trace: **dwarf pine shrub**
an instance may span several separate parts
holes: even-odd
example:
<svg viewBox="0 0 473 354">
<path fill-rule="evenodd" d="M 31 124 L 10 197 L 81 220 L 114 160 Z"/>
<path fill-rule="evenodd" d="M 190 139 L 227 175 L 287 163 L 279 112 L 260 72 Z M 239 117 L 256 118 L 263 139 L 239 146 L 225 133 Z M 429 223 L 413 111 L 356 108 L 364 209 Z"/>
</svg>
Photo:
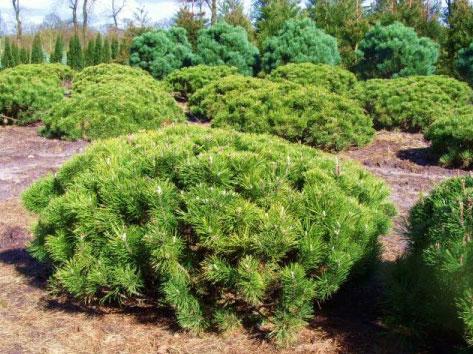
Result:
<svg viewBox="0 0 473 354">
<path fill-rule="evenodd" d="M 237 74 L 237 68 L 224 65 L 213 66 L 201 65 L 196 65 L 198 66 L 189 67 L 174 71 L 166 77 L 166 81 L 170 84 L 174 92 L 178 93 L 183 97 L 188 97 L 206 85 L 214 81 L 227 76 Z"/>
<path fill-rule="evenodd" d="M 14 120 L 19 124 L 26 124 L 35 121 L 40 120 L 48 109 L 57 102 L 62 100 L 65 92 L 63 81 L 72 79 L 73 71 L 68 67 L 61 64 L 28 64 L 17 66 L 0 72 L 0 113 L 5 116 Z"/>
<path fill-rule="evenodd" d="M 432 335 L 438 338 L 449 339 L 464 337 L 471 347 L 473 343 L 473 248 L 471 231 L 473 227 L 473 177 L 463 177 L 450 179 L 436 187 L 428 196 L 420 200 L 411 211 L 409 221 L 410 228 L 409 234 L 412 245 L 410 253 L 397 264 L 388 288 L 393 318 L 404 328 L 408 328 L 412 334 L 419 336 Z"/>
<path fill-rule="evenodd" d="M 206 115 L 211 121 L 212 127 L 229 128 L 244 132 L 274 134 L 294 142 L 300 142 L 327 150 L 339 151 L 352 146 L 361 146 L 371 142 L 374 132 L 371 120 L 356 101 L 320 88 L 303 86 L 286 81 L 278 83 L 260 79 L 243 80 L 239 82 L 232 77 L 227 77 L 197 91 L 191 100 L 191 111 Z"/>
<path fill-rule="evenodd" d="M 376 127 L 390 129 L 397 128 L 408 131 L 414 131 L 425 130 L 438 118 L 446 115 L 454 109 L 472 103 L 473 92 L 467 84 L 446 76 L 411 76 L 411 77 L 391 79 L 373 79 L 360 83 L 354 95 L 358 98 L 367 112 L 372 117 Z"/>
<path fill-rule="evenodd" d="M 109 81 L 114 81 L 121 85 L 120 81 L 124 79 L 126 80 L 131 78 L 135 78 L 139 80 L 143 80 L 150 82 L 152 78 L 150 74 L 139 68 L 134 68 L 126 65 L 116 64 L 101 64 L 94 66 L 88 66 L 77 74 L 74 79 L 73 85 L 75 93 L 83 90 L 88 86 L 106 82 Z"/>
<path fill-rule="evenodd" d="M 266 324 L 271 337 L 284 344 L 313 316 L 314 301 L 325 301 L 346 281 L 354 267 L 372 259 L 376 254 L 378 236 L 387 230 L 393 210 L 385 185 L 353 162 L 340 163 L 337 158 L 304 146 L 291 144 L 274 137 L 184 125 L 178 126 L 97 142 L 67 163 L 56 173 L 36 182 L 22 197 L 27 208 L 40 215 L 29 251 L 37 260 L 53 264 L 52 287 L 86 301 L 120 302 L 148 295 L 173 308 L 180 327 L 195 331 L 211 328 L 228 329 L 248 320 Z"/>
<path fill-rule="evenodd" d="M 468 168 L 473 167 L 473 110 L 472 106 L 466 106 L 436 120 L 426 132 L 426 138 L 432 142 L 432 150 L 440 156 L 439 161 L 441 165 Z"/>
<path fill-rule="evenodd" d="M 73 140 L 80 139 L 93 140 L 101 138 L 110 137 L 131 133 L 144 129 L 155 129 L 167 124 L 184 120 L 184 114 L 170 94 L 150 76 L 122 76 L 116 77 L 112 76 L 94 84 L 87 84 L 80 80 L 80 92 L 73 93 L 71 97 L 55 104 L 43 118 L 44 126 L 41 133 L 48 137 L 60 137 Z"/>
<path fill-rule="evenodd" d="M 322 87 L 332 92 L 339 93 L 345 93 L 350 90 L 353 89 L 357 81 L 355 75 L 349 71 L 338 66 L 324 64 L 302 63 L 292 63 L 286 65 L 280 66 L 273 70 L 268 77 L 269 80 L 280 82 L 278 81 L 287 80 L 303 85 Z"/>
</svg>

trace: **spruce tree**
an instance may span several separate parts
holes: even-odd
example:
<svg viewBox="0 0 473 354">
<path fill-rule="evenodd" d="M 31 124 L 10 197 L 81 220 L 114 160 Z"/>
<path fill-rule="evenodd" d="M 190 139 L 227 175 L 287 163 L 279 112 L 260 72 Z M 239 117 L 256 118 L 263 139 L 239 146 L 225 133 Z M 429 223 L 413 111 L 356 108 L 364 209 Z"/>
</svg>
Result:
<svg viewBox="0 0 473 354">
<path fill-rule="evenodd" d="M 3 51 L 2 64 L 2 68 L 8 68 L 13 66 L 13 61 L 11 49 L 10 41 L 8 37 L 5 37 L 4 52 Z"/>
<path fill-rule="evenodd" d="M 30 58 L 29 51 L 25 48 L 24 47 L 20 49 L 20 62 L 23 64 L 29 64 L 30 62 Z"/>
<path fill-rule="evenodd" d="M 51 55 L 50 62 L 53 63 L 61 63 L 63 58 L 64 47 L 64 43 L 63 39 L 61 35 L 58 35 L 56 39 L 54 51 Z"/>
<path fill-rule="evenodd" d="M 13 65 L 11 66 L 15 66 L 21 64 L 20 55 L 19 49 L 16 43 L 14 41 L 11 46 L 12 61 Z"/>
<path fill-rule="evenodd" d="M 86 50 L 84 52 L 84 61 L 85 67 L 92 66 L 94 65 L 95 49 L 95 44 L 94 40 L 90 40 L 88 43 Z"/>
<path fill-rule="evenodd" d="M 102 52 L 102 58 L 101 62 L 104 63 L 110 63 L 111 61 L 111 52 L 110 43 L 108 39 L 106 38 L 103 43 Z"/>
<path fill-rule="evenodd" d="M 115 37 L 114 37 L 111 42 L 111 56 L 112 60 L 115 60 L 117 57 L 119 53 L 120 48 L 119 47 L 119 42 L 117 38 Z"/>
<path fill-rule="evenodd" d="M 102 37 L 100 33 L 98 33 L 95 40 L 95 44 L 94 61 L 94 65 L 97 65 L 101 63 L 102 61 L 102 48 L 103 44 L 102 41 Z"/>
<path fill-rule="evenodd" d="M 31 63 L 35 63 L 35 64 L 44 62 L 44 58 L 42 44 L 40 34 L 39 36 L 39 33 L 35 35 L 33 42 L 31 56 Z"/>
<path fill-rule="evenodd" d="M 69 50 L 67 54 L 67 64 L 72 68 L 76 70 L 80 70 L 83 68 L 84 64 L 84 60 L 83 56 L 80 42 L 79 38 L 77 34 L 76 33 L 69 43 Z"/>
</svg>

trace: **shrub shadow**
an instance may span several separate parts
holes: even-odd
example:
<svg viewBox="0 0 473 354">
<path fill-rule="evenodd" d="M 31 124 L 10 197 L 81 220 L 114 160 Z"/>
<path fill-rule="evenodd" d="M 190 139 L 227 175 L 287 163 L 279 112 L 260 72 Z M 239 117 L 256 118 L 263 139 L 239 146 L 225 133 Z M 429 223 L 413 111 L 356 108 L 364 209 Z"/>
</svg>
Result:
<svg viewBox="0 0 473 354">
<path fill-rule="evenodd" d="M 416 164 L 420 166 L 438 166 L 438 156 L 434 153 L 430 147 L 424 147 L 420 148 L 413 148 L 405 149 L 398 151 L 396 155 L 399 159 L 403 160 L 407 160 Z"/>
</svg>

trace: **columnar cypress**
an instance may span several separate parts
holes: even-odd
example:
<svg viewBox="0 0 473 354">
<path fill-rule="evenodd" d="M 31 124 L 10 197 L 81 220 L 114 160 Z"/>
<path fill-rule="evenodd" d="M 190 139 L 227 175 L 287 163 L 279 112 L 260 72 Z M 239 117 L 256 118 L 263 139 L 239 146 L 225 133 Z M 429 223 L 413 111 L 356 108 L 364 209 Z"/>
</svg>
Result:
<svg viewBox="0 0 473 354">
<path fill-rule="evenodd" d="M 54 51 L 51 56 L 50 61 L 52 63 L 61 63 L 63 58 L 64 47 L 64 43 L 63 39 L 61 35 L 58 35 L 56 39 Z"/>
<path fill-rule="evenodd" d="M 44 62 L 44 58 L 42 44 L 40 34 L 39 36 L 39 33 L 35 35 L 33 42 L 31 56 L 31 63 L 42 63 Z"/>
<path fill-rule="evenodd" d="M 88 43 L 87 47 L 84 52 L 84 55 L 85 67 L 92 66 L 94 65 L 95 49 L 95 44 L 94 40 L 90 40 Z"/>
<path fill-rule="evenodd" d="M 84 64 L 84 60 L 83 56 L 80 42 L 79 38 L 77 34 L 76 33 L 69 43 L 69 50 L 67 54 L 67 64 L 72 68 L 76 70 L 79 70 L 83 68 Z"/>
<path fill-rule="evenodd" d="M 115 37 L 114 37 L 111 42 L 111 57 L 113 60 L 116 59 L 119 53 L 120 48 L 119 47 L 119 42 L 117 38 Z"/>
<path fill-rule="evenodd" d="M 29 51 L 25 48 L 24 47 L 20 49 L 20 62 L 23 64 L 29 64 L 30 62 L 30 55 Z"/>
<path fill-rule="evenodd" d="M 110 63 L 111 61 L 111 52 L 110 43 L 108 39 L 106 38 L 103 43 L 102 52 L 102 63 Z"/>
<path fill-rule="evenodd" d="M 16 43 L 14 41 L 11 46 L 11 52 L 13 63 L 12 61 L 13 65 L 11 66 L 15 66 L 21 64 L 19 49 Z"/>
<path fill-rule="evenodd" d="M 5 68 L 12 67 L 13 61 L 12 55 L 10 42 L 8 37 L 5 38 L 4 50 L 2 60 L 2 68 Z"/>
<path fill-rule="evenodd" d="M 97 65 L 101 63 L 102 61 L 102 45 L 103 45 L 102 41 L 102 37 L 100 33 L 98 33 L 95 40 L 95 44 L 94 61 L 94 65 Z"/>
</svg>

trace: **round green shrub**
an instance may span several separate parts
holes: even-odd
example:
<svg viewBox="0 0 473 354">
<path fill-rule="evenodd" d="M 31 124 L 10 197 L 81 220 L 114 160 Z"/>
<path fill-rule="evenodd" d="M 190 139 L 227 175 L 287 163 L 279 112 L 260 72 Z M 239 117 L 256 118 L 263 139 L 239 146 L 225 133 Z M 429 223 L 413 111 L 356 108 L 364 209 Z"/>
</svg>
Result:
<svg viewBox="0 0 473 354">
<path fill-rule="evenodd" d="M 60 64 L 29 64 L 25 65 L 20 65 L 0 72 L 0 114 L 12 119 L 19 124 L 25 124 L 39 120 L 43 117 L 44 112 L 48 110 L 54 103 L 62 100 L 65 93 L 63 82 L 71 79 L 73 75 L 73 71 L 67 66 Z"/>
<path fill-rule="evenodd" d="M 211 328 L 223 330 L 249 319 L 265 323 L 271 330 L 271 336 L 283 343 L 290 338 L 313 316 L 314 301 L 324 301 L 337 291 L 350 275 L 353 269 L 376 256 L 378 236 L 387 231 L 393 208 L 388 199 L 388 191 L 383 183 L 352 162 L 339 162 L 337 158 L 307 147 L 288 143 L 279 138 L 185 125 L 97 142 L 67 163 L 55 174 L 38 181 L 22 197 L 27 208 L 40 215 L 29 250 L 36 259 L 53 264 L 52 286 L 85 301 L 94 300 L 119 302 L 148 296 L 173 308 L 180 327 L 196 331 Z"/>
<path fill-rule="evenodd" d="M 349 71 L 337 66 L 324 64 L 302 63 L 293 63 L 278 67 L 272 71 L 268 78 L 273 81 L 277 81 L 288 80 L 303 85 L 322 87 L 332 92 L 339 93 L 345 93 L 353 89 L 357 81 L 355 75 Z"/>
<path fill-rule="evenodd" d="M 373 79 L 359 84 L 354 96 L 358 98 L 367 112 L 373 119 L 375 127 L 389 129 L 398 128 L 402 130 L 411 131 L 425 130 L 437 119 L 444 116 L 453 109 L 472 103 L 473 92 L 467 84 L 445 76 L 413 76 L 404 78 L 388 79 Z"/>
<path fill-rule="evenodd" d="M 439 55 L 439 45 L 426 37 L 418 37 L 414 29 L 406 26 L 399 22 L 396 22 L 390 25 L 384 26 L 378 24 L 371 29 L 365 36 L 358 46 L 357 55 L 360 59 L 357 70 L 361 77 L 365 78 L 389 78 L 402 76 L 419 75 L 430 75 L 435 73 L 437 60 Z"/>
<path fill-rule="evenodd" d="M 200 30 L 198 33 L 196 52 L 197 60 L 201 63 L 207 65 L 227 65 L 236 67 L 241 74 L 248 75 L 254 75 L 258 61 L 259 51 L 248 39 L 247 31 L 243 27 L 233 26 L 224 22 L 220 22 L 208 28 Z"/>
<path fill-rule="evenodd" d="M 88 66 L 76 75 L 73 82 L 73 87 L 75 92 L 80 92 L 90 85 L 94 85 L 112 80 L 118 82 L 124 79 L 136 78 L 138 80 L 145 80 L 149 82 L 153 79 L 147 72 L 141 69 L 119 64 L 101 64 L 94 66 Z"/>
<path fill-rule="evenodd" d="M 396 265 L 391 281 L 389 297 L 391 303 L 393 317 L 403 328 L 407 328 L 419 337 L 429 334 L 436 338 L 449 339 L 465 337 L 471 347 L 473 340 L 473 248 L 471 231 L 473 227 L 473 177 L 463 177 L 450 179 L 437 186 L 428 196 L 420 200 L 411 211 L 409 220 L 411 247 L 410 253 Z"/>
<path fill-rule="evenodd" d="M 218 108 L 216 106 L 227 93 L 234 91 L 244 92 L 254 88 L 258 88 L 267 84 L 267 80 L 239 75 L 230 75 L 217 80 L 216 80 L 199 89 L 190 97 L 189 104 L 189 108 L 192 114 L 197 117 L 204 120 L 207 119 L 212 119 Z"/>
<path fill-rule="evenodd" d="M 80 139 L 94 140 L 100 138 L 111 137 L 135 132 L 144 129 L 156 129 L 166 124 L 184 120 L 184 114 L 170 94 L 151 78 L 149 81 L 132 77 L 128 78 L 123 77 L 120 81 L 111 80 L 93 85 L 86 85 L 80 93 L 75 93 L 70 97 L 54 105 L 43 119 L 45 125 L 41 133 L 48 137 L 60 137 L 73 140 Z"/>
<path fill-rule="evenodd" d="M 199 89 L 214 81 L 227 76 L 237 74 L 237 68 L 224 65 L 213 66 L 201 65 L 196 65 L 198 66 L 189 67 L 174 71 L 165 78 L 168 84 L 172 87 L 173 91 L 178 93 L 184 97 L 188 97 L 195 93 Z"/>
<path fill-rule="evenodd" d="M 130 64 L 141 68 L 151 73 L 156 79 L 161 79 L 174 70 L 184 67 L 192 65 L 195 60 L 194 56 L 192 52 L 192 48 L 187 38 L 186 30 L 180 27 L 174 27 L 168 30 L 158 30 L 151 32 L 147 32 L 133 39 L 130 49 Z"/>
<path fill-rule="evenodd" d="M 191 112 L 196 112 L 204 115 L 211 120 L 212 127 L 230 128 L 244 132 L 273 134 L 295 142 L 300 142 L 327 150 L 339 151 L 352 146 L 360 146 L 369 143 L 372 139 L 374 132 L 372 121 L 363 111 L 358 102 L 316 87 L 312 88 L 288 82 L 276 83 L 267 80 L 255 79 L 238 81 L 231 77 L 228 77 L 209 85 L 198 91 L 191 100 Z"/>
<path fill-rule="evenodd" d="M 461 77 L 471 85 L 473 85 L 473 42 L 466 48 L 464 48 L 459 51 L 456 59 L 454 63 L 456 70 Z"/>
<path fill-rule="evenodd" d="M 316 63 L 323 63 L 332 65 L 336 65 L 340 63 L 341 59 L 335 38 L 327 34 L 322 30 L 317 28 L 314 22 L 307 18 L 302 19 L 295 19 L 289 20 L 284 24 L 282 29 L 274 36 L 267 39 L 263 44 L 262 59 L 262 66 L 265 71 L 269 72 L 278 66 L 290 63 L 301 63 L 305 62 Z"/>
<path fill-rule="evenodd" d="M 432 124 L 426 133 L 426 138 L 432 142 L 432 150 L 439 155 L 441 165 L 448 166 L 457 166 L 465 168 L 469 168 L 473 166 L 473 106 L 467 106 L 457 110 L 438 119 Z"/>
</svg>

